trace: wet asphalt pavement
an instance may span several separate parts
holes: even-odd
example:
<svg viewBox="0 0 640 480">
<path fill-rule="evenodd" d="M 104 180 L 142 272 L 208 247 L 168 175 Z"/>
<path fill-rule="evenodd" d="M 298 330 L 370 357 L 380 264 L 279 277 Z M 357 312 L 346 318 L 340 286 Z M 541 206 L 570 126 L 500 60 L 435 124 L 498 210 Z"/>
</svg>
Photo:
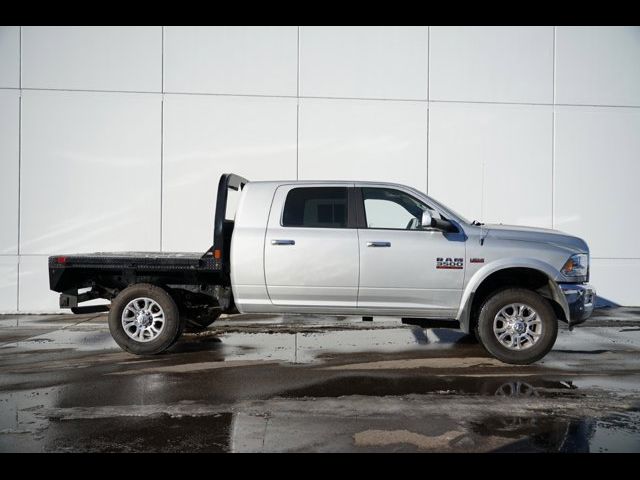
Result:
<svg viewBox="0 0 640 480">
<path fill-rule="evenodd" d="M 481 347 L 458 331 L 402 324 L 399 318 L 379 318 L 367 323 L 356 317 L 281 316 L 233 316 L 220 320 L 202 334 L 187 334 L 166 354 L 142 358 L 121 351 L 110 337 L 105 315 L 0 316 L 0 452 L 50 451 L 55 452 L 290 452 L 305 451 L 442 452 L 640 452 L 640 309 L 600 309 L 588 323 L 570 332 L 562 325 L 554 351 L 532 366 L 510 366 L 488 357 Z"/>
</svg>

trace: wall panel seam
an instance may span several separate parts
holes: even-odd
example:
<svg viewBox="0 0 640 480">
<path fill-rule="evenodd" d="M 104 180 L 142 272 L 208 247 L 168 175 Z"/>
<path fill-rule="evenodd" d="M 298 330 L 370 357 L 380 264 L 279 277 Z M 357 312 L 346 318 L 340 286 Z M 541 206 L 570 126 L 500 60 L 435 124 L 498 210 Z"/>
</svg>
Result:
<svg viewBox="0 0 640 480">
<path fill-rule="evenodd" d="M 163 170 L 164 156 L 164 26 L 161 26 L 161 105 L 160 114 L 161 118 L 160 121 L 160 157 L 160 211 L 159 228 L 160 232 L 159 241 L 159 248 L 162 253 L 163 249 L 163 186 L 164 174 Z"/>
<path fill-rule="evenodd" d="M 360 97 L 338 97 L 326 96 L 284 95 L 250 94 L 224 93 L 196 92 L 164 91 L 160 92 L 154 91 L 111 90 L 79 89 L 42 88 L 28 87 L 18 88 L 4 87 L 0 87 L 0 90 L 38 91 L 92 93 L 134 94 L 155 95 L 163 94 L 168 95 L 187 95 L 233 97 L 243 98 L 247 97 L 283 99 L 313 99 L 336 100 L 405 102 L 426 103 L 443 103 L 462 104 L 532 106 L 553 106 L 583 108 L 610 108 L 633 109 L 640 109 L 640 105 L 618 105 L 596 104 L 545 103 L 523 102 L 510 102 L 488 101 L 466 100 L 452 100 L 409 98 L 382 98 Z"/>
<path fill-rule="evenodd" d="M 296 107 L 296 180 L 299 180 L 299 134 L 300 112 L 300 102 L 301 101 L 297 100 Z"/>
<path fill-rule="evenodd" d="M 18 201 L 17 212 L 18 216 L 17 229 L 17 252 L 16 283 L 16 312 L 20 310 L 20 258 L 21 251 L 20 247 L 21 241 L 21 177 L 22 173 L 21 169 L 22 157 L 22 75 L 22 25 L 19 28 L 19 76 L 18 131 Z M 18 320 L 16 320 L 16 325 L 18 325 Z"/>
<path fill-rule="evenodd" d="M 300 47 L 300 26 L 297 26 L 297 54 L 296 85 L 296 97 L 300 97 L 300 67 L 301 69 L 300 60 L 300 54 L 301 56 Z"/>
<path fill-rule="evenodd" d="M 22 86 L 22 26 L 20 26 L 19 29 L 19 87 L 21 90 Z"/>
<path fill-rule="evenodd" d="M 71 93 L 75 92 L 82 93 L 107 93 L 134 94 L 157 95 L 163 92 L 158 91 L 149 91 L 127 90 L 116 90 L 94 89 L 82 89 L 60 88 L 34 87 L 22 87 L 21 90 L 26 91 L 38 91 L 61 92 L 66 92 Z"/>
<path fill-rule="evenodd" d="M 297 26 L 297 63 L 296 76 L 297 74 L 296 83 L 296 180 L 299 180 L 299 133 L 300 111 L 300 72 L 301 64 L 300 60 L 301 56 L 300 45 L 300 26 Z"/>
<path fill-rule="evenodd" d="M 427 116 L 426 120 L 427 138 L 426 161 L 426 194 L 429 195 L 429 176 L 430 178 L 429 169 L 430 145 L 430 107 L 427 103 Z"/>
<path fill-rule="evenodd" d="M 555 228 L 555 149 L 556 141 L 555 132 L 556 114 L 555 110 L 556 94 L 556 25 L 553 28 L 553 48 L 552 67 L 553 71 L 552 78 L 552 97 L 553 101 L 552 122 L 552 134 L 551 157 L 551 229 Z"/>
<path fill-rule="evenodd" d="M 159 230 L 160 228 L 159 246 L 161 253 L 163 250 L 163 192 L 164 170 L 164 94 L 161 99 L 160 120 L 160 187 L 160 213 Z"/>
<path fill-rule="evenodd" d="M 429 190 L 429 175 L 430 139 L 430 78 L 431 70 L 430 65 L 431 57 L 430 53 L 431 49 L 430 30 L 430 26 L 427 26 L 427 126 L 426 124 L 427 132 L 427 139 L 426 162 L 426 193 L 428 196 Z"/>
<path fill-rule="evenodd" d="M 164 77 L 164 26 L 161 26 L 161 93 L 164 93 L 165 90 Z"/>
</svg>

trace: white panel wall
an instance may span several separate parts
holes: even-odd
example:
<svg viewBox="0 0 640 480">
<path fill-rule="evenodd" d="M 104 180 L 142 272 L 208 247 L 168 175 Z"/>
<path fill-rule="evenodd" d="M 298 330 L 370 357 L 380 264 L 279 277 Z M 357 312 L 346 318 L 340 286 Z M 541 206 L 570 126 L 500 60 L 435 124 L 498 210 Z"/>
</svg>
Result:
<svg viewBox="0 0 640 480">
<path fill-rule="evenodd" d="M 435 103 L 430 106 L 429 181 L 429 194 L 472 219 L 481 219 L 485 222 L 539 226 L 547 228 L 552 227 L 552 141 L 553 111 L 551 106 L 532 105 L 528 106 L 497 104 Z"/>
<path fill-rule="evenodd" d="M 640 106 L 640 34 L 640 27 L 573 27 L 558 27 L 556 37 L 556 102 L 562 104 Z"/>
<path fill-rule="evenodd" d="M 230 97 L 179 95 L 167 95 L 165 99 L 164 116 L 163 249 L 170 251 L 205 251 L 211 246 L 213 234 L 213 221 L 218 179 L 221 174 L 232 172 L 253 180 L 296 179 L 296 120 L 297 108 L 295 99 L 282 98 Z"/>
<path fill-rule="evenodd" d="M 18 257 L 13 255 L 0 255 L 0 312 L 9 312 L 16 311 L 18 306 L 17 298 L 18 272 Z"/>
<path fill-rule="evenodd" d="M 20 74 L 20 28 L 16 26 L 0 26 L 0 88 L 19 88 Z"/>
<path fill-rule="evenodd" d="M 314 26 L 300 28 L 300 92 L 302 96 L 361 98 L 412 99 L 427 100 L 428 39 L 428 27 L 322 27 Z"/>
<path fill-rule="evenodd" d="M 552 103 L 553 99 L 553 27 L 430 27 L 430 68 L 430 100 L 443 100 L 496 102 Z"/>
<path fill-rule="evenodd" d="M 637 306 L 639 302 L 638 299 L 638 284 L 637 280 L 640 276 L 640 259 L 603 259 L 597 258 L 592 260 L 591 269 L 592 283 L 597 286 L 599 296 L 612 302 L 617 305 L 628 305 Z"/>
<path fill-rule="evenodd" d="M 260 95 L 282 95 L 295 96 L 297 92 L 297 38 L 298 32 L 296 27 L 245 27 L 234 26 L 217 28 L 203 27 L 165 27 L 164 42 L 165 71 L 164 76 L 164 91 L 169 92 Z"/>
<path fill-rule="evenodd" d="M 0 255 L 13 254 L 18 254 L 18 225 L 19 177 L 19 123 L 20 101 L 18 90 L 0 90 L 0 190 L 2 197 L 0 204 L 0 218 L 2 222 L 0 229 Z"/>
<path fill-rule="evenodd" d="M 423 102 L 402 102 L 354 100 L 303 99 L 300 103 L 299 148 L 299 178 L 304 179 L 352 180 L 383 180 L 408 184 L 424 191 L 426 187 L 427 123 L 427 105 Z"/>
<path fill-rule="evenodd" d="M 640 176 L 640 108 L 556 107 L 556 125 L 555 226 L 562 230 L 573 232 L 588 239 L 592 256 L 602 258 L 639 258 L 638 237 L 640 233 L 640 226 L 635 220 L 640 202 L 640 192 L 637 187 Z"/>
<path fill-rule="evenodd" d="M 49 290 L 48 267 L 48 260 L 47 256 L 39 255 L 22 255 L 20 259 L 19 279 L 20 285 L 18 303 L 20 310 L 26 313 L 42 313 L 60 311 L 58 307 L 58 299 L 59 295 L 55 292 Z M 69 313 L 68 309 L 62 312 Z"/>
<path fill-rule="evenodd" d="M 25 91 L 22 100 L 21 198 L 20 209 L 20 252 L 26 254 L 38 254 L 120 250 L 156 250 L 160 248 L 160 165 L 158 161 L 161 149 L 160 96 L 105 93 Z"/>
<path fill-rule="evenodd" d="M 159 92 L 161 88 L 162 46 L 162 27 L 110 27 L 106 26 L 62 27 L 58 26 L 48 27 L 22 27 L 22 88 L 29 88 L 135 91 L 146 91 Z"/>
<path fill-rule="evenodd" d="M 19 193 L 18 189 L 19 175 L 19 90 L 0 90 L 0 190 L 1 194 L 0 207 L 0 219 L 2 223 L 0 227 L 0 312 L 7 311 L 13 311 L 17 310 L 18 260 L 18 211 Z M 0 38 L 4 35 L 0 32 Z"/>
<path fill-rule="evenodd" d="M 57 311 L 57 296 L 48 290 L 46 256 L 53 253 L 119 250 L 205 251 L 211 240 L 215 191 L 220 173 L 235 172 L 253 179 L 356 179 L 394 181 L 421 188 L 469 217 L 485 221 L 545 226 L 583 236 L 592 247 L 592 282 L 606 299 L 623 305 L 640 305 L 640 291 L 635 286 L 640 267 L 635 210 L 640 201 L 636 187 L 640 161 L 640 27 L 148 27 L 0 27 L 0 255 L 0 312 Z"/>
</svg>

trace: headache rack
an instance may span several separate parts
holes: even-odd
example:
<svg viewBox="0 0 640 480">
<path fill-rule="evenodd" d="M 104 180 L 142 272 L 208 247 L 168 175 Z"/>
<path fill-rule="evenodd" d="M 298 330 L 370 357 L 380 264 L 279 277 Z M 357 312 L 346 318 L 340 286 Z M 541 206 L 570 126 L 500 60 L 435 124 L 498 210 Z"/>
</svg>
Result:
<svg viewBox="0 0 640 480">
<path fill-rule="evenodd" d="M 229 275 L 230 269 L 229 265 L 231 236 L 233 231 L 234 221 L 226 219 L 226 213 L 229 189 L 240 191 L 249 181 L 241 176 L 234 174 L 224 174 L 220 177 L 218 188 L 214 222 L 213 243 L 210 249 L 205 252 L 203 259 L 213 259 L 212 267 L 218 269 Z"/>
</svg>

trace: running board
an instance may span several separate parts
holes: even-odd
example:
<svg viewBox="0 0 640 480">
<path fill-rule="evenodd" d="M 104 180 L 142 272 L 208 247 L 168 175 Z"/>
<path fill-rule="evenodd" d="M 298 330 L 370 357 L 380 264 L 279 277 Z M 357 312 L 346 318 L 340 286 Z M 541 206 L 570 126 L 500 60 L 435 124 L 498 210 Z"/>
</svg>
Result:
<svg viewBox="0 0 640 480">
<path fill-rule="evenodd" d="M 403 316 L 402 321 L 403 324 L 412 325 L 418 326 L 422 328 L 459 328 L 459 322 L 454 319 L 449 320 L 445 319 L 438 319 L 416 318 L 404 318 Z"/>
<path fill-rule="evenodd" d="M 74 314 L 86 314 L 95 313 L 106 312 L 110 310 L 110 304 L 106 304 L 104 305 L 84 306 L 76 307 L 72 307 L 71 310 Z"/>
</svg>

